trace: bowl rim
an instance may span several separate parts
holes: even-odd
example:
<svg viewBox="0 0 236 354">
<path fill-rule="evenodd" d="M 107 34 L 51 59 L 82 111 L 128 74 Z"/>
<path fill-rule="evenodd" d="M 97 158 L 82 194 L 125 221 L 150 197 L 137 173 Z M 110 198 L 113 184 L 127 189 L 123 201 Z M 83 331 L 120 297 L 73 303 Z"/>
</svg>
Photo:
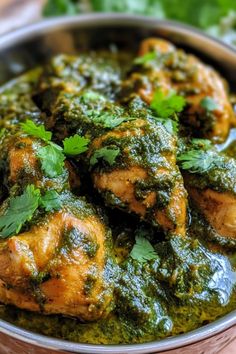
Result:
<svg viewBox="0 0 236 354">
<path fill-rule="evenodd" d="M 48 33 L 46 32 L 66 28 L 63 26 L 70 27 L 86 25 L 91 28 L 99 25 L 115 25 L 122 26 L 126 25 L 130 27 L 141 25 L 139 26 L 143 28 L 148 28 L 177 29 L 179 34 L 184 34 L 190 31 L 192 36 L 201 38 L 208 39 L 211 44 L 220 49 L 227 51 L 229 55 L 235 56 L 236 52 L 236 49 L 228 44 L 223 42 L 219 39 L 209 34 L 204 32 L 197 28 L 174 20 L 164 20 L 149 16 L 134 15 L 128 14 L 108 12 L 109 13 L 90 13 L 71 16 L 62 16 L 54 17 L 37 21 L 14 30 L 0 36 L 0 50 L 10 47 L 17 39 L 18 41 L 29 39 L 40 33 L 41 34 Z"/>
<path fill-rule="evenodd" d="M 176 30 L 178 34 L 191 34 L 192 38 L 203 40 L 207 43 L 211 44 L 215 49 L 223 51 L 236 65 L 236 50 L 228 45 L 193 27 L 175 21 L 161 20 L 152 17 L 114 13 L 90 13 L 76 16 L 66 16 L 47 19 L 25 26 L 1 36 L 0 39 L 0 51 L 12 47 L 14 44 L 26 41 L 43 34 L 63 29 L 70 29 L 78 27 L 89 28 L 100 26 L 121 26 L 137 27 L 151 29 L 169 29 Z M 211 323 L 189 332 L 159 340 L 138 344 L 125 344 L 111 345 L 89 344 L 77 343 L 55 338 L 49 337 L 29 331 L 11 324 L 5 321 L 0 319 L 0 332 L 21 341 L 43 348 L 54 350 L 78 353 L 99 353 L 114 354 L 130 353 L 141 354 L 155 352 L 161 352 L 187 346 L 211 337 L 217 334 L 225 331 L 236 325 L 236 310 L 235 310 Z"/>
</svg>

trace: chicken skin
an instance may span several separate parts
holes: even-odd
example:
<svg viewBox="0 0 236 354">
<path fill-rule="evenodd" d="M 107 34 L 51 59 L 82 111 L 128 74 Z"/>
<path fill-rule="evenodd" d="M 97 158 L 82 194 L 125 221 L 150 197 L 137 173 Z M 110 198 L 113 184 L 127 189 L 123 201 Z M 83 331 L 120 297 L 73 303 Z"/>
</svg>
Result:
<svg viewBox="0 0 236 354">
<path fill-rule="evenodd" d="M 143 100 L 150 104 L 152 100 L 154 93 L 157 89 L 161 89 L 167 95 L 172 90 L 176 91 L 178 95 L 183 95 L 186 99 L 187 104 L 185 109 L 180 116 L 181 123 L 190 128 L 193 136 L 197 136 L 209 138 L 216 142 L 224 141 L 228 135 L 230 127 L 235 126 L 236 122 L 236 118 L 228 96 L 227 87 L 225 82 L 216 71 L 202 62 L 194 56 L 187 54 L 183 51 L 178 49 L 169 42 L 161 39 L 149 38 L 141 43 L 139 52 L 140 58 L 150 53 L 155 53 L 155 58 L 138 66 L 134 67 L 130 76 L 124 84 L 123 88 L 124 92 L 135 90 Z M 210 100 L 211 107 L 204 106 L 204 99 Z"/>
<path fill-rule="evenodd" d="M 109 231 L 91 206 L 84 201 L 76 199 L 68 195 L 65 199 L 63 208 L 59 211 L 51 213 L 34 224 L 29 230 L 0 243 L 0 297 L 2 302 L 6 304 L 13 304 L 18 307 L 32 311 L 40 311 L 47 314 L 63 314 L 77 317 L 84 321 L 97 320 L 109 312 L 109 307 L 112 300 L 112 288 L 107 271 L 109 255 L 108 249 L 109 237 Z"/>
</svg>

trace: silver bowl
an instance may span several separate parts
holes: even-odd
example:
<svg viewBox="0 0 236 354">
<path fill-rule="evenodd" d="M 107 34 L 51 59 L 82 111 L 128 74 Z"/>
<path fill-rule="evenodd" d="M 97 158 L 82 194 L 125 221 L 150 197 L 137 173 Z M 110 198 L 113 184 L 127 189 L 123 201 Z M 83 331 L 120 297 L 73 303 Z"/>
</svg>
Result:
<svg viewBox="0 0 236 354">
<path fill-rule="evenodd" d="M 149 36 L 159 36 L 169 39 L 178 45 L 196 54 L 215 67 L 223 74 L 233 87 L 236 87 L 236 51 L 231 48 L 193 28 L 177 23 L 169 21 L 161 21 L 151 18 L 136 16 L 116 14 L 90 14 L 82 16 L 57 18 L 31 25 L 0 37 L 0 84 L 37 65 L 45 62 L 53 55 L 60 53 L 73 53 L 92 48 L 107 48 L 111 43 L 115 43 L 119 48 L 136 51 L 139 41 Z M 130 353 L 140 354 L 149 353 L 184 354 L 216 354 L 236 338 L 236 310 L 212 323 L 191 332 L 165 339 L 142 344 L 122 345 L 94 345 L 75 343 L 47 337 L 19 328 L 0 319 L 0 354 L 30 354 L 77 353 L 125 354 Z"/>
</svg>

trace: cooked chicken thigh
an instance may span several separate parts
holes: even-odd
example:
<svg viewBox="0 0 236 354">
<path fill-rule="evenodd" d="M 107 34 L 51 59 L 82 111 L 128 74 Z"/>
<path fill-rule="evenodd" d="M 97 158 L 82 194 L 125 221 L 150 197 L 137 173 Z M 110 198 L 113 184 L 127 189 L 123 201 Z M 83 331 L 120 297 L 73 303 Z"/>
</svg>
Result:
<svg viewBox="0 0 236 354">
<path fill-rule="evenodd" d="M 150 103 L 157 88 L 160 89 L 166 94 L 174 90 L 179 94 L 185 96 L 187 103 L 186 108 L 181 115 L 181 122 L 192 129 L 192 135 L 210 138 L 216 141 L 224 141 L 228 135 L 230 127 L 236 124 L 236 118 L 231 104 L 228 95 L 227 87 L 226 83 L 215 70 L 208 66 L 192 55 L 187 54 L 182 50 L 177 49 L 174 45 L 167 41 L 160 39 L 150 38 L 141 42 L 139 53 L 141 57 L 150 53 L 155 53 L 155 56 L 143 64 L 135 66 L 129 78 L 124 84 L 123 90 L 131 92 L 135 90 L 147 103 Z M 208 108 L 204 102 L 206 98 L 212 104 Z"/>
<path fill-rule="evenodd" d="M 118 149 L 119 153 L 112 166 L 107 166 L 100 159 L 92 171 L 92 177 L 94 182 L 94 186 L 101 192 L 107 205 L 125 210 L 129 212 L 133 212 L 164 230 L 173 234 L 185 235 L 186 211 L 186 193 L 183 184 L 182 177 L 176 165 L 176 141 L 174 137 L 169 134 L 161 124 L 155 124 L 142 119 L 138 119 L 130 122 L 124 123 L 115 129 L 93 140 L 89 154 L 90 159 L 100 149 Z"/>
<path fill-rule="evenodd" d="M 53 212 L 38 220 L 29 230 L 0 243 L 0 298 L 3 303 L 12 304 L 20 308 L 35 311 L 41 311 L 48 314 L 61 314 L 74 316 L 86 321 L 96 320 L 105 315 L 109 310 L 112 299 L 112 285 L 109 279 L 109 258 L 111 254 L 109 247 L 109 231 L 91 206 L 84 201 L 67 195 L 63 203 L 63 208 L 57 212 Z"/>
<path fill-rule="evenodd" d="M 40 160 L 37 154 L 39 148 L 45 146 L 45 142 L 19 132 L 14 135 L 6 136 L 2 146 L 1 166 L 5 179 L 4 183 L 8 191 L 6 198 L 0 208 L 0 218 L 4 216 L 12 197 L 19 195 L 26 186 L 32 185 L 43 194 L 48 191 L 60 193 L 60 204 L 59 211 L 38 209 L 32 221 L 27 222 L 22 233 L 11 235 L 9 239 L 0 241 L 0 297 L 2 302 L 6 304 L 12 304 L 20 308 L 35 311 L 41 311 L 47 314 L 61 314 L 74 316 L 84 321 L 92 321 L 100 318 L 109 312 L 112 299 L 113 286 L 110 277 L 110 263 L 112 259 L 112 252 L 110 248 L 110 232 L 103 220 L 96 210 L 82 198 L 75 198 L 69 190 L 69 174 L 65 166 L 60 175 L 53 178 L 47 176 L 42 168 Z"/>
</svg>

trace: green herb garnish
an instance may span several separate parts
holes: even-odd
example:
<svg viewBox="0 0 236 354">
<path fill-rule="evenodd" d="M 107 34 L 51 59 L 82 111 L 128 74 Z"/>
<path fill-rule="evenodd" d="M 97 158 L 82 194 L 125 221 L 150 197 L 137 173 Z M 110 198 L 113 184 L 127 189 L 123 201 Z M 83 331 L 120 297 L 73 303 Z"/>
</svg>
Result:
<svg viewBox="0 0 236 354">
<path fill-rule="evenodd" d="M 157 117 L 153 117 L 155 120 L 160 122 L 166 129 L 170 134 L 176 134 L 178 131 L 178 125 L 179 127 L 178 121 L 172 119 Z"/>
<path fill-rule="evenodd" d="M 10 204 L 4 215 L 0 216 L 0 237 L 4 238 L 13 235 L 14 233 L 18 234 L 20 231 L 23 225 L 26 221 L 30 221 L 32 218 L 34 213 L 38 207 L 40 198 L 40 191 L 33 186 L 35 185 L 28 185 L 22 195 L 10 199 Z"/>
<path fill-rule="evenodd" d="M 36 125 L 33 121 L 29 120 L 25 121 L 27 122 L 21 123 L 20 124 L 20 125 L 23 131 L 29 135 L 34 137 L 39 138 L 45 141 L 45 142 L 49 142 L 50 141 L 52 137 L 52 133 L 50 131 L 46 131 L 44 125 Z"/>
<path fill-rule="evenodd" d="M 40 190 L 33 185 L 28 185 L 20 196 L 10 198 L 9 206 L 6 211 L 4 215 L 0 216 L 0 238 L 6 238 L 12 235 L 19 233 L 22 227 L 26 222 L 31 220 L 36 210 L 40 207 L 44 208 L 47 213 L 53 210 L 59 210 L 61 207 L 61 202 L 60 195 L 56 191 L 52 190 L 48 191 L 42 196 L 41 195 Z"/>
<path fill-rule="evenodd" d="M 55 177 L 62 174 L 64 165 L 65 155 L 72 156 L 78 155 L 84 152 L 88 149 L 87 145 L 89 144 L 90 140 L 77 134 L 63 140 L 64 149 L 51 141 L 52 133 L 48 131 L 46 131 L 44 126 L 42 125 L 37 126 L 34 122 L 28 120 L 24 123 L 21 123 L 21 127 L 23 131 L 29 135 L 41 139 L 47 143 L 48 145 L 38 148 L 37 155 L 42 163 L 42 168 L 48 177 Z"/>
<path fill-rule="evenodd" d="M 137 118 L 129 117 L 120 117 L 114 114 L 112 114 L 108 112 L 98 112 L 100 113 L 93 112 L 91 115 L 91 117 L 93 121 L 94 122 L 101 125 L 105 128 L 109 128 L 111 129 L 116 127 L 120 125 L 121 123 L 134 120 Z"/>
<path fill-rule="evenodd" d="M 90 140 L 77 134 L 74 134 L 76 135 L 70 137 L 63 140 L 63 144 L 64 148 L 63 150 L 65 154 L 69 156 L 73 156 L 78 155 L 88 150 L 88 145 L 90 141 Z"/>
<path fill-rule="evenodd" d="M 61 201 L 60 196 L 57 192 L 53 190 L 48 190 L 40 199 L 40 204 L 46 211 L 59 210 L 61 207 Z"/>
<path fill-rule="evenodd" d="M 46 145 L 48 146 L 41 147 L 38 149 L 37 154 L 41 162 L 42 168 L 44 172 L 45 172 L 47 176 L 52 178 L 62 174 L 64 165 L 65 155 L 63 154 L 63 150 L 59 146 L 55 147 L 54 145 Z"/>
<path fill-rule="evenodd" d="M 154 51 L 146 53 L 142 56 L 136 57 L 134 60 L 134 64 L 140 65 L 144 65 L 151 61 L 156 59 L 157 57 L 157 53 Z"/>
<path fill-rule="evenodd" d="M 151 244 L 148 240 L 143 237 L 139 235 L 138 234 L 135 238 L 135 243 L 131 252 L 130 255 L 134 260 L 136 260 L 141 263 L 145 263 L 146 261 L 153 260 L 158 258 L 158 256 L 156 252 Z"/>
<path fill-rule="evenodd" d="M 203 99 L 202 99 L 200 103 L 201 107 L 205 109 L 206 111 L 210 112 L 215 110 L 219 108 L 219 106 L 216 101 L 212 98 L 207 96 Z"/>
<path fill-rule="evenodd" d="M 108 162 L 109 165 L 113 165 L 115 162 L 116 158 L 119 154 L 120 153 L 120 149 L 118 148 L 109 148 L 105 147 L 99 149 L 94 152 L 90 159 L 90 165 L 92 166 L 98 163 L 99 159 L 101 159 L 107 162 Z"/>
<path fill-rule="evenodd" d="M 84 92 L 81 96 L 82 100 L 86 103 L 94 102 L 99 101 L 105 101 L 105 97 L 102 95 L 94 91 L 88 91 Z"/>
<path fill-rule="evenodd" d="M 165 118 L 169 118 L 175 114 L 181 112 L 186 104 L 184 97 L 178 95 L 174 92 L 171 93 L 166 96 L 164 94 L 161 90 L 157 90 L 155 93 L 151 103 L 150 106 L 157 115 L 158 117 Z"/>
<path fill-rule="evenodd" d="M 180 163 L 180 167 L 185 170 L 187 170 L 192 173 L 201 173 L 205 172 L 214 167 L 219 166 L 222 161 L 222 159 L 219 155 L 212 151 L 207 151 L 195 150 L 193 149 L 181 154 L 177 159 Z"/>
</svg>

